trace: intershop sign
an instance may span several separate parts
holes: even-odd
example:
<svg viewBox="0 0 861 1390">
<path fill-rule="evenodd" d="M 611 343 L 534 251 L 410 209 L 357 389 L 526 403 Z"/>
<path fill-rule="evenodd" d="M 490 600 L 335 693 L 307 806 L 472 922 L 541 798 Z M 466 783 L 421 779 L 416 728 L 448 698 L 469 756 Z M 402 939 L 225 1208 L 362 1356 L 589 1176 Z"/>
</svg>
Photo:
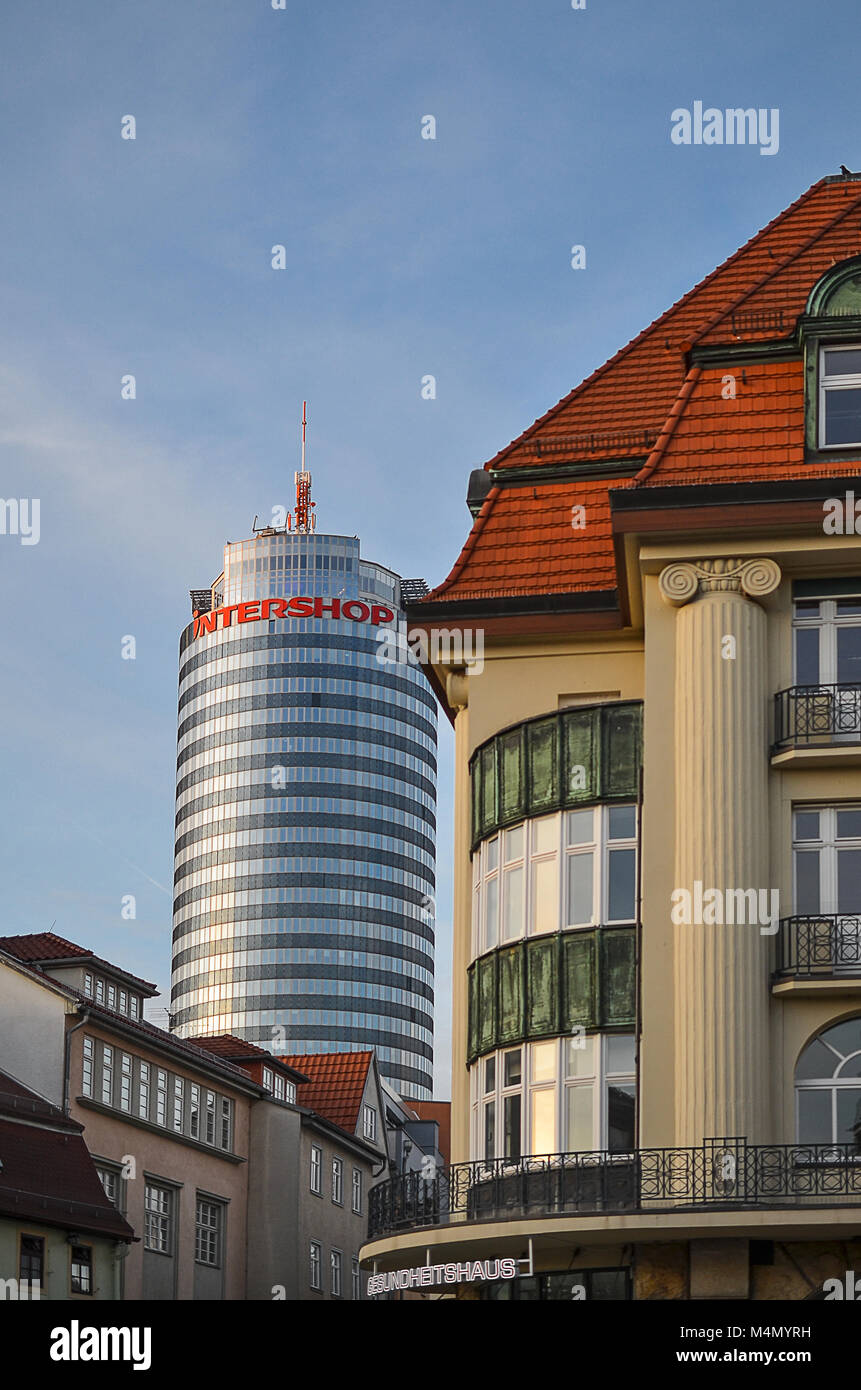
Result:
<svg viewBox="0 0 861 1390">
<path fill-rule="evenodd" d="M 441 1284 L 448 1285 L 460 1283 L 515 1278 L 517 1274 L 517 1259 L 502 1259 L 429 1265 L 397 1270 L 373 1275 L 368 1279 L 367 1292 L 369 1297 L 396 1290 L 430 1287 Z"/>
<path fill-rule="evenodd" d="M 360 600 L 324 599 L 320 597 L 297 596 L 289 599 L 268 599 L 230 605 L 206 612 L 195 611 L 193 615 L 194 625 L 193 640 L 203 634 L 234 626 L 232 615 L 236 614 L 236 624 L 290 618 L 319 618 L 326 617 L 336 620 L 344 619 L 358 623 L 367 623 L 376 626 L 393 622 L 396 614 L 389 607 L 378 604 L 368 604 Z"/>
</svg>

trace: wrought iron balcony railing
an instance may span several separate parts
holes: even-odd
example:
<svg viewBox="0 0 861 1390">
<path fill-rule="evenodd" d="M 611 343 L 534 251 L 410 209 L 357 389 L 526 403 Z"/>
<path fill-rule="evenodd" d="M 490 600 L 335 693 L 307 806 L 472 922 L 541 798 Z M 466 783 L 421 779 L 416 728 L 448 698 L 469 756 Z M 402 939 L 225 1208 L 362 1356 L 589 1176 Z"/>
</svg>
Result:
<svg viewBox="0 0 861 1390">
<path fill-rule="evenodd" d="M 780 920 L 777 941 L 777 961 L 775 978 L 861 976 L 861 915 L 834 914 L 797 915 Z"/>
<path fill-rule="evenodd" d="M 796 746 L 825 746 L 833 742 L 861 742 L 861 683 L 841 683 L 797 686 L 780 691 L 775 696 L 775 726 L 774 751 Z"/>
<path fill-rule="evenodd" d="M 370 1190 L 368 1240 L 423 1227 L 565 1214 L 602 1215 L 726 1207 L 789 1208 L 800 1206 L 861 1206 L 861 1150 L 850 1144 L 748 1145 L 743 1138 L 709 1139 L 697 1148 L 645 1149 L 626 1154 L 582 1152 L 472 1162 L 453 1165 L 429 1178 L 413 1172 L 387 1181 Z"/>
</svg>

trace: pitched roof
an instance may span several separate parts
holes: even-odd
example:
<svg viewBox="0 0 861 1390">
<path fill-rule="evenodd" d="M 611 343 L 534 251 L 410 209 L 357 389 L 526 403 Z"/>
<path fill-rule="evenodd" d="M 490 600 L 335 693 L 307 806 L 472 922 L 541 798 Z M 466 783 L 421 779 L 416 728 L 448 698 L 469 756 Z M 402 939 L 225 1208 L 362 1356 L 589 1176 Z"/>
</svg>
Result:
<svg viewBox="0 0 861 1390">
<path fill-rule="evenodd" d="M 152 993 L 157 993 L 156 986 L 95 955 L 91 951 L 50 932 L 0 937 L 0 951 L 5 951 L 20 961 L 44 968 L 46 964 L 79 963 L 89 960 L 115 974 L 135 983 L 143 989 Z"/>
<path fill-rule="evenodd" d="M 812 464 L 804 460 L 803 380 L 801 358 L 746 366 L 734 400 L 720 394 L 725 369 L 690 367 L 689 351 L 695 346 L 791 340 L 813 286 L 834 263 L 858 255 L 861 244 L 861 179 L 829 178 L 821 180 L 485 465 L 495 480 L 450 575 L 421 602 L 425 604 L 615 589 L 616 583 L 608 493 L 615 487 L 779 479 L 836 471 L 834 462 Z M 567 463 L 588 469 L 612 459 L 637 477 L 540 477 L 540 470 Z M 861 472 L 861 449 L 853 462 L 842 455 L 838 469 L 843 476 Z M 573 506 L 586 507 L 585 527 L 572 528 Z M 507 486 L 523 468 L 534 470 L 520 486 Z"/>
<path fill-rule="evenodd" d="M 283 1059 L 252 1043 L 229 1034 L 208 1036 L 198 1036 L 186 1040 L 191 1044 L 227 1061 L 239 1064 L 244 1061 L 274 1063 L 293 1073 L 294 1079 L 307 1079 L 304 1073 L 289 1066 Z"/>
<path fill-rule="evenodd" d="M 359 1110 L 367 1079 L 374 1055 L 373 1051 L 333 1053 L 285 1056 L 280 1059 L 289 1066 L 305 1073 L 311 1079 L 297 1087 L 297 1103 L 351 1134 L 356 1134 L 359 1118 Z"/>
<path fill-rule="evenodd" d="M 153 1046 L 172 1052 L 178 1062 L 186 1061 L 187 1065 L 201 1067 L 245 1088 L 252 1087 L 260 1089 L 245 1069 L 194 1041 L 181 1038 L 141 1018 L 131 1017 L 96 1001 L 65 981 L 46 974 L 36 964 L 23 961 L 11 951 L 7 953 L 18 961 L 17 968 L 38 981 L 77 1003 L 79 1013 L 84 1011 L 108 1027 L 114 1026 L 125 1032 L 137 1035 L 143 1045 L 148 1042 Z M 0 954 L 5 949 L 0 941 Z"/>
<path fill-rule="evenodd" d="M 0 1074 L 0 1216 L 130 1241 L 135 1233 L 107 1197 L 83 1138 L 83 1127 L 9 1075 Z"/>
</svg>

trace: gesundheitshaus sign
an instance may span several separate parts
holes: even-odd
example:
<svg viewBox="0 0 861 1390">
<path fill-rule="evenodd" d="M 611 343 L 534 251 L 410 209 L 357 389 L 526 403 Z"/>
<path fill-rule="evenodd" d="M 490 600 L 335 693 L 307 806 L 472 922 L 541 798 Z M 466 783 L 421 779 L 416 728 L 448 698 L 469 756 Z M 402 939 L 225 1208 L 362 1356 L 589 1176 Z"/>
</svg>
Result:
<svg viewBox="0 0 861 1390">
<path fill-rule="evenodd" d="M 423 1288 L 441 1285 L 515 1278 L 517 1273 L 517 1261 L 513 1259 L 495 1259 L 491 1260 L 429 1265 L 391 1271 L 370 1276 L 368 1280 L 367 1291 L 369 1297 L 377 1294 L 412 1288 Z"/>
</svg>

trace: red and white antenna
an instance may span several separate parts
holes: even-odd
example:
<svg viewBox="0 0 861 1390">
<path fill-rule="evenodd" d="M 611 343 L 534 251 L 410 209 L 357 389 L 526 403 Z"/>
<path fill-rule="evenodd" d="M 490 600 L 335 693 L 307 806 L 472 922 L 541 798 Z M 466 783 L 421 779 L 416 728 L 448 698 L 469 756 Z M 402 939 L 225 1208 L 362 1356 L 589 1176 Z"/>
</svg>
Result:
<svg viewBox="0 0 861 1390">
<path fill-rule="evenodd" d="M 295 473 L 296 493 L 296 506 L 294 512 L 287 517 L 288 529 L 300 533 L 313 532 L 316 528 L 315 504 L 311 499 L 311 474 L 306 470 L 305 463 L 306 437 L 306 404 L 303 400 L 301 470 Z"/>
</svg>

